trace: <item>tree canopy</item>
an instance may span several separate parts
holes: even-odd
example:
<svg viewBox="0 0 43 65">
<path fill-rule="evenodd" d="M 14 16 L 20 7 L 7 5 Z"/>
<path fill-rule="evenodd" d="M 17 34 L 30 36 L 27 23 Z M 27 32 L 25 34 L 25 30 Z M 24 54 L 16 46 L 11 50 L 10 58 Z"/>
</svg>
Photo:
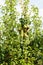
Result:
<svg viewBox="0 0 43 65">
<path fill-rule="evenodd" d="M 24 1 L 20 0 L 5 0 L 5 5 L 1 7 L 2 18 L 1 16 L 0 18 L 0 22 L 1 20 L 0 25 L 0 65 L 43 65 L 43 31 L 41 31 L 41 25 L 42 21 L 40 16 L 39 15 L 39 9 L 35 6 L 31 6 L 31 9 L 29 6 L 29 2 L 31 1 L 27 0 L 22 0 Z M 17 12 L 16 6 L 19 2 L 20 5 L 22 10 L 21 16 L 19 16 L 19 12 Z"/>
</svg>

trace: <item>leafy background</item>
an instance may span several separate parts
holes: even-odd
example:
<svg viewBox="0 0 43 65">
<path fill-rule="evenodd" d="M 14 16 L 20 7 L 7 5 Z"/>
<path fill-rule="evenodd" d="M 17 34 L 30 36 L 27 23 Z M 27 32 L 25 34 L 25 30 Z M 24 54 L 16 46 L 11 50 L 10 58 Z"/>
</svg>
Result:
<svg viewBox="0 0 43 65">
<path fill-rule="evenodd" d="M 39 15 L 39 9 L 34 5 L 33 7 L 33 4 L 30 8 L 29 6 L 31 6 L 27 4 L 29 4 L 29 0 L 21 1 L 23 0 L 18 1 L 20 0 L 15 0 L 17 1 L 13 0 L 12 1 L 10 0 L 6 0 L 5 3 L 4 7 L 2 4 L 0 7 L 1 11 L 2 15 L 1 13 L 2 16 L 0 16 L 0 22 L 1 20 L 0 25 L 0 65 L 43 65 L 43 30 L 41 29 L 42 27 L 42 21 L 40 16 Z M 21 12 L 21 13 L 18 12 L 16 6 L 19 2 L 20 6 L 20 7 L 22 11 Z"/>
</svg>

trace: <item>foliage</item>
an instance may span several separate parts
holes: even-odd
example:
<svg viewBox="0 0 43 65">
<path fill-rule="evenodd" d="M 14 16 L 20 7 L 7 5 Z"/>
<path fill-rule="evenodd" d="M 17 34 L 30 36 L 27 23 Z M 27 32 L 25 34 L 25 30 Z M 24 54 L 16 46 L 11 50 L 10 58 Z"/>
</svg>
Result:
<svg viewBox="0 0 43 65">
<path fill-rule="evenodd" d="M 2 8 L 3 17 L 2 15 L 1 20 L 4 21 L 0 23 L 0 65 L 43 65 L 43 32 L 41 30 L 41 23 L 42 23 L 41 19 L 38 14 L 40 14 L 37 12 L 39 12 L 37 7 L 33 6 L 32 6 L 30 11 L 31 13 L 28 12 L 28 8 L 29 0 L 27 0 L 23 1 L 23 5 L 21 1 L 23 0 L 20 0 L 22 10 L 21 17 L 19 19 L 19 24 L 18 21 L 18 14 L 16 10 L 17 0 L 6 0 L 5 3 L 7 5 L 3 6 L 2 6 L 1 10 Z M 33 12 L 34 15 L 32 15 Z"/>
</svg>

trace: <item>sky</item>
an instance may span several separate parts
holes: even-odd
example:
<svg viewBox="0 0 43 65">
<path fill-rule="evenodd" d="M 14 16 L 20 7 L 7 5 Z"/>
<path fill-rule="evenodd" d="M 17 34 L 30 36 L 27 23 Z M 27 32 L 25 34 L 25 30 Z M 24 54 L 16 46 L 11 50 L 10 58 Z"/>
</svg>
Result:
<svg viewBox="0 0 43 65">
<path fill-rule="evenodd" d="M 38 6 L 39 9 L 43 9 L 43 0 L 30 0 L 31 4 L 33 4 L 37 6 Z"/>
<path fill-rule="evenodd" d="M 39 15 L 43 17 L 43 0 L 30 0 L 30 4 L 33 5 L 37 6 L 39 9 Z M 6 0 L 0 0 L 0 5 L 4 5 L 4 1 Z"/>
<path fill-rule="evenodd" d="M 30 4 L 33 5 L 37 6 L 39 9 L 39 15 L 43 17 L 43 0 L 30 0 Z"/>
</svg>

